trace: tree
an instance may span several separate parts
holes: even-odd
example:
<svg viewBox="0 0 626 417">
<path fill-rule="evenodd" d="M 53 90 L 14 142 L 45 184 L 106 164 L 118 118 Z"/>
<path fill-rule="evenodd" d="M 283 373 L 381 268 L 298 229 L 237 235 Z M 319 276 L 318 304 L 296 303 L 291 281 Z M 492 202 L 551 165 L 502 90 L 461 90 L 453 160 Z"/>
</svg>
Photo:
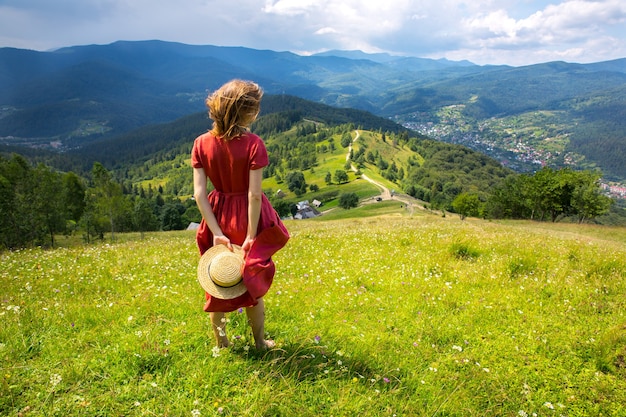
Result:
<svg viewBox="0 0 626 417">
<path fill-rule="evenodd" d="M 280 217 L 286 217 L 292 214 L 292 206 L 296 206 L 294 204 L 286 201 L 282 199 L 276 199 L 272 201 L 272 205 Z"/>
<path fill-rule="evenodd" d="M 332 184 L 332 177 L 330 172 L 327 172 L 325 176 L 325 183 L 328 185 Z"/>
<path fill-rule="evenodd" d="M 347 132 L 343 134 L 341 138 L 341 146 L 345 148 L 349 147 L 352 142 L 352 138 L 350 133 L 348 132 Z"/>
<path fill-rule="evenodd" d="M 50 168 L 40 163 L 33 172 L 35 181 L 33 183 L 33 191 L 30 203 L 30 207 L 33 222 L 30 226 L 36 230 L 43 229 L 50 239 L 51 246 L 54 246 L 56 233 L 64 231 L 65 227 L 65 208 L 63 196 L 63 192 L 58 191 L 63 189 L 61 176 Z"/>
<path fill-rule="evenodd" d="M 111 240 L 115 240 L 116 227 L 122 218 L 130 218 L 130 211 L 127 202 L 123 196 L 121 185 L 113 181 L 111 175 L 101 163 L 95 162 L 93 166 L 92 173 L 94 187 L 93 188 L 93 207 L 97 213 L 104 216 L 109 220 L 111 236 Z"/>
<path fill-rule="evenodd" d="M 145 231 L 156 230 L 158 224 L 158 220 L 154 214 L 153 210 L 149 201 L 145 199 L 138 197 L 135 202 L 132 217 L 134 229 L 140 231 L 141 237 L 143 239 Z"/>
<path fill-rule="evenodd" d="M 528 187 L 526 189 L 530 199 L 532 211 L 531 219 L 535 217 L 535 214 L 539 214 L 542 221 L 548 213 L 554 223 L 557 218 L 564 210 L 562 203 L 562 191 L 553 168 L 545 167 L 532 176 L 527 183 Z"/>
<path fill-rule="evenodd" d="M 68 214 L 68 218 L 76 222 L 80 220 L 85 208 L 85 186 L 79 176 L 72 172 L 69 172 L 63 175 L 63 196 L 64 204 Z"/>
<path fill-rule="evenodd" d="M 382 156 L 378 155 L 376 159 L 375 163 L 380 172 L 382 172 L 386 170 L 389 166 L 388 162 L 383 159 Z"/>
<path fill-rule="evenodd" d="M 452 203 L 452 207 L 462 220 L 469 216 L 476 217 L 480 216 L 481 208 L 482 204 L 477 194 L 467 193 L 461 193 L 456 196 Z"/>
<path fill-rule="evenodd" d="M 32 168 L 22 155 L 13 154 L 10 160 L 5 160 L 0 154 L 0 176 L 4 179 L 1 181 L 3 190 L 1 200 L 2 218 L 0 222 L 2 226 L 1 235 L 2 246 L 9 248 L 21 247 L 36 240 L 37 236 L 32 229 L 30 201 L 32 196 L 33 182 Z"/>
<path fill-rule="evenodd" d="M 300 196 L 306 192 L 307 185 L 305 181 L 304 174 L 300 171 L 292 171 L 287 174 L 285 178 L 289 190 L 293 192 L 298 196 Z"/>
<path fill-rule="evenodd" d="M 183 214 L 183 218 L 184 224 L 188 224 L 192 222 L 200 223 L 202 219 L 202 216 L 196 204 L 195 203 L 193 204 L 188 204 L 187 203 L 185 212 Z"/>
<path fill-rule="evenodd" d="M 599 184 L 601 173 L 592 171 L 575 171 L 568 168 L 557 170 L 545 167 L 532 175 L 525 174 L 516 176 L 511 175 L 499 186 L 494 188 L 487 203 L 486 214 L 491 217 L 497 217 L 527 218 L 544 220 L 548 216 L 553 223 L 563 216 L 576 215 L 579 223 L 605 213 L 609 210 L 612 201 L 602 194 Z"/>
<path fill-rule="evenodd" d="M 348 174 L 343 170 L 336 170 L 334 176 L 334 181 L 339 184 L 348 182 L 349 178 L 348 179 Z"/>
<path fill-rule="evenodd" d="M 531 218 L 530 204 L 526 190 L 527 175 L 510 175 L 501 183 L 494 187 L 485 205 L 485 215 L 490 218 Z"/>
<path fill-rule="evenodd" d="M 354 208 L 358 206 L 359 199 L 357 194 L 352 192 L 348 193 L 342 193 L 339 198 L 339 206 L 345 209 L 347 209 Z"/>
<path fill-rule="evenodd" d="M 102 215 L 96 206 L 96 196 L 93 188 L 86 189 L 85 200 L 85 209 L 78 225 L 83 232 L 83 238 L 89 244 L 93 238 L 98 237 L 103 240 L 104 234 L 108 224 L 110 224 L 106 216 Z"/>
<path fill-rule="evenodd" d="M 13 188 L 9 180 L 0 173 L 0 248 L 7 248 L 12 247 L 11 241 L 13 238 L 11 231 L 12 230 L 13 204 L 14 197 Z"/>
<path fill-rule="evenodd" d="M 578 172 L 575 178 L 575 183 L 571 198 L 571 205 L 576 212 L 579 224 L 586 220 L 591 219 L 608 212 L 612 202 L 610 198 L 602 194 L 599 184 L 601 173 L 588 170 L 586 171 Z"/>
<path fill-rule="evenodd" d="M 177 203 L 168 202 L 164 206 L 161 213 L 161 229 L 165 231 L 176 230 L 181 230 L 185 227 L 182 221 L 182 216 Z"/>
<path fill-rule="evenodd" d="M 9 248 L 22 247 L 33 243 L 43 245 L 49 243 L 54 246 L 56 233 L 64 231 L 66 222 L 66 210 L 63 201 L 63 188 L 60 174 L 43 164 L 39 164 L 36 168 L 32 168 L 26 159 L 20 155 L 14 154 L 10 160 L 0 157 L 0 186 L 2 193 L 0 200 L 0 245 Z"/>
</svg>

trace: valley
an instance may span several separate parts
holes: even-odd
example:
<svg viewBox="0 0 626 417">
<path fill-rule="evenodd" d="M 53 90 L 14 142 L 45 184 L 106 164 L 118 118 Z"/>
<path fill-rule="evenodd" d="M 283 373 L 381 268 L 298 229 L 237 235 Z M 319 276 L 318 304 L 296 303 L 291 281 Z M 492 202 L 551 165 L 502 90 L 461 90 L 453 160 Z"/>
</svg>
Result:
<svg viewBox="0 0 626 417">
<path fill-rule="evenodd" d="M 398 123 L 425 136 L 449 143 L 459 144 L 492 157 L 504 165 L 518 172 L 533 172 L 544 166 L 567 167 L 574 169 L 601 169 L 598 165 L 586 159 L 584 155 L 570 150 L 570 137 L 578 122 L 562 110 L 539 110 L 513 115 L 478 120 L 465 114 L 466 104 L 456 104 L 443 107 L 431 112 L 417 112 L 391 117 Z M 610 196 L 616 198 L 626 198 L 626 181 L 603 179 L 603 187 Z"/>
<path fill-rule="evenodd" d="M 336 52 L 309 56 L 244 48 L 203 45 L 196 46 L 160 41 L 119 42 L 106 45 L 75 46 L 44 52 L 0 48 L 0 148 L 33 147 L 59 151 L 78 148 L 94 142 L 112 140 L 139 128 L 173 121 L 204 109 L 203 98 L 207 92 L 231 78 L 254 79 L 262 85 L 267 95 L 293 96 L 339 108 L 365 111 L 396 122 L 438 140 L 465 145 L 493 157 L 518 172 L 534 171 L 542 166 L 600 169 L 607 183 L 624 184 L 626 177 L 626 59 L 586 64 L 551 62 L 520 67 L 481 65 L 463 62 Z M 348 123 L 355 114 L 346 114 L 340 123 Z M 394 130 L 382 124 L 382 130 Z"/>
<path fill-rule="evenodd" d="M 164 190 L 165 198 L 184 198 L 190 193 L 186 160 L 192 139 L 210 126 L 202 98 L 210 91 L 231 78 L 255 79 L 265 89 L 260 124 L 254 127 L 277 155 L 268 169 L 270 188 L 285 188 L 280 183 L 288 174 L 298 171 L 322 192 L 349 188 L 354 184 L 328 184 L 323 176 L 344 169 L 345 159 L 331 166 L 324 161 L 348 131 L 359 130 L 370 138 L 355 160 L 361 172 L 374 180 L 388 180 L 398 190 L 448 210 L 458 194 L 471 193 L 484 203 L 492 197 L 494 187 L 510 174 L 523 173 L 530 175 L 544 169 L 587 171 L 602 177 L 602 188 L 614 198 L 624 197 L 626 169 L 626 59 L 590 64 L 551 62 L 521 67 L 480 65 L 470 63 L 399 57 L 341 54 L 302 56 L 291 53 L 205 45 L 195 46 L 161 41 L 121 41 L 106 45 L 75 46 L 47 52 L 0 48 L 0 155 L 9 159 L 14 152 L 26 156 L 31 164 L 43 163 L 63 172 L 72 171 L 88 179 L 96 161 L 111 171 L 129 194 L 148 186 Z M 625 199 L 620 199 L 615 212 L 624 212 Z M 321 130 L 308 127 L 306 120 L 313 120 Z M 296 139 L 302 149 L 292 148 Z"/>
</svg>

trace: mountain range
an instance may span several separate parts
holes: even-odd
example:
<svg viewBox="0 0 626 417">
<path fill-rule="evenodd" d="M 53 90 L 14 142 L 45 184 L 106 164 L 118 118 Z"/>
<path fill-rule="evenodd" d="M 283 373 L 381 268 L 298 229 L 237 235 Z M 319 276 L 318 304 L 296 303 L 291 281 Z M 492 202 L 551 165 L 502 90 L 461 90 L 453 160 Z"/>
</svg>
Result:
<svg viewBox="0 0 626 417">
<path fill-rule="evenodd" d="M 600 168 L 608 179 L 626 181 L 626 59 L 588 64 L 553 62 L 521 67 L 476 65 L 466 61 L 460 62 L 364 53 L 357 51 L 335 51 L 309 56 L 239 47 L 199 46 L 159 41 L 119 42 L 107 45 L 74 46 L 46 52 L 0 47 L 0 145 L 6 149 L 51 148 L 66 152 L 97 142 L 112 140 L 140 127 L 167 122 L 205 110 L 204 101 L 207 93 L 231 78 L 253 79 L 269 94 L 295 96 L 336 107 L 364 110 L 445 141 L 457 142 L 489 154 L 519 170 L 527 170 L 543 164 L 568 165 L 584 168 Z"/>
</svg>

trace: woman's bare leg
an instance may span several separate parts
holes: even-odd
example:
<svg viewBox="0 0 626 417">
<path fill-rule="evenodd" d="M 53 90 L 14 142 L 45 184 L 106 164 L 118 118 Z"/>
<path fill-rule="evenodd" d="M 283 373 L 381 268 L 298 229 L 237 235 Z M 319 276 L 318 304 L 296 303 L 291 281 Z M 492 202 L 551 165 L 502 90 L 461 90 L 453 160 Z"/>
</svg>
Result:
<svg viewBox="0 0 626 417">
<path fill-rule="evenodd" d="M 226 323 L 225 314 L 222 312 L 211 312 L 210 315 L 213 332 L 216 340 L 217 346 L 220 348 L 224 348 L 229 346 L 229 342 L 228 338 L 226 334 Z"/>
<path fill-rule="evenodd" d="M 256 306 L 246 308 L 246 312 L 250 326 L 251 326 L 255 342 L 256 348 L 261 350 L 274 348 L 275 342 L 269 339 L 265 339 L 264 327 L 265 315 L 264 301 L 260 297 Z"/>
</svg>

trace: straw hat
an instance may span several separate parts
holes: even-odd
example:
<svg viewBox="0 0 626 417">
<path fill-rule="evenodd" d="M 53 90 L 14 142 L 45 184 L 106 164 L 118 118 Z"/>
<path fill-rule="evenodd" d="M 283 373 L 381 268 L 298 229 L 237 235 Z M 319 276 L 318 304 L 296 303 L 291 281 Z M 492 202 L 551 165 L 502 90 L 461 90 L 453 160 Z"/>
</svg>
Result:
<svg viewBox="0 0 626 417">
<path fill-rule="evenodd" d="M 221 299 L 230 299 L 235 298 L 243 294 L 247 291 L 242 279 L 242 273 L 244 265 L 244 253 L 241 247 L 237 245 L 232 245 L 233 251 L 231 252 L 226 245 L 218 244 L 208 249 L 202 256 L 199 262 L 198 269 L 198 280 L 203 289 L 212 296 Z"/>
</svg>

